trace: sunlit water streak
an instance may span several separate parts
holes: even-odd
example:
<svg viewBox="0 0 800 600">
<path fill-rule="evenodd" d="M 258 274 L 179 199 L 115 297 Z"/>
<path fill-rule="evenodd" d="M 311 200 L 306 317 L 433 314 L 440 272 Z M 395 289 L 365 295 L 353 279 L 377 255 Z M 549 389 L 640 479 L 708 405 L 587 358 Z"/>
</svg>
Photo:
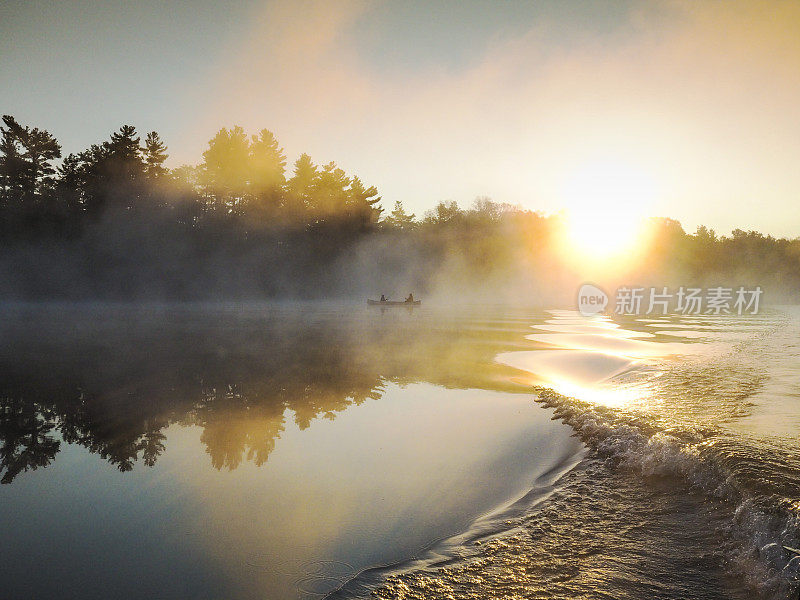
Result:
<svg viewBox="0 0 800 600">
<path fill-rule="evenodd" d="M 350 583 L 347 596 L 389 598 L 646 598 L 697 599 L 748 598 L 781 599 L 797 597 L 800 558 L 783 548 L 800 546 L 800 451 L 796 443 L 800 426 L 800 309 L 791 308 L 748 318 L 699 316 L 682 319 L 634 320 L 614 323 L 602 317 L 586 320 L 567 312 L 557 312 L 531 336 L 554 350 L 501 353 L 497 360 L 529 371 L 529 382 L 537 384 L 536 399 L 570 425 L 589 450 L 588 458 L 562 478 L 551 495 L 477 544 L 445 557 L 375 575 L 372 581 Z"/>
</svg>

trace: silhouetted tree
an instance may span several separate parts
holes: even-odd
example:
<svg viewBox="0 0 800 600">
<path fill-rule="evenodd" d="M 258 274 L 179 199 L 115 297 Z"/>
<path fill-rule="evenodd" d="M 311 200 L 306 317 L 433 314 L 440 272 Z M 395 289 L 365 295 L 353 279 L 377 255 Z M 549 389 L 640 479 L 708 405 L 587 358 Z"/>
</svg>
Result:
<svg viewBox="0 0 800 600">
<path fill-rule="evenodd" d="M 318 174 L 317 168 L 308 154 L 303 153 L 297 160 L 294 165 L 294 173 L 287 183 L 287 207 L 293 214 L 302 215 L 310 210 L 313 202 L 312 198 L 315 184 Z"/>
<path fill-rule="evenodd" d="M 130 125 L 123 125 L 118 132 L 112 133 L 110 142 L 105 143 L 106 157 L 104 165 L 108 197 L 114 200 L 114 204 L 128 210 L 137 208 L 144 192 L 145 166 L 140 140 L 134 127 Z"/>
<path fill-rule="evenodd" d="M 55 171 L 51 161 L 61 157 L 61 147 L 54 137 L 47 131 L 36 128 L 23 127 L 11 116 L 5 115 L 1 118 L 5 127 L 0 127 L 1 138 L 0 143 L 0 185 L 7 202 L 36 201 L 52 190 Z"/>
<path fill-rule="evenodd" d="M 78 155 L 77 159 L 70 159 L 71 165 L 66 173 L 78 183 L 76 191 L 81 199 L 80 204 L 87 213 L 97 215 L 109 208 L 133 209 L 137 207 L 146 189 L 144 160 L 139 138 L 134 127 L 130 125 L 124 125 L 116 132 L 112 133 L 110 140 L 100 145 L 96 144 Z"/>
<path fill-rule="evenodd" d="M 241 127 L 220 130 L 209 142 L 201 165 L 166 170 L 167 147 L 155 131 L 146 135 L 143 146 L 134 126 L 124 125 L 106 141 L 66 157 L 56 171 L 53 166 L 61 151 L 57 141 L 46 131 L 20 125 L 13 117 L 4 116 L 0 129 L 0 271 L 5 284 L 0 291 L 16 298 L 149 296 L 154 291 L 169 298 L 291 294 L 321 296 L 342 291 L 346 278 L 337 273 L 355 256 L 361 268 L 372 260 L 380 273 L 402 273 L 424 294 L 426 282 L 438 281 L 437 269 L 449 270 L 454 278 L 449 285 L 492 286 L 527 278 L 547 279 L 563 268 L 564 223 L 558 216 L 548 217 L 480 196 L 466 212 L 453 201 L 439 202 L 419 223 L 398 202 L 382 222 L 379 192 L 331 162 L 319 168 L 306 153 L 297 158 L 287 181 L 286 155 L 269 129 L 248 136 Z M 630 268 L 630 281 L 683 285 L 758 284 L 784 295 L 800 288 L 800 240 L 777 239 L 751 231 L 737 230 L 727 237 L 703 227 L 688 235 L 675 220 L 653 220 L 647 248 Z M 135 440 L 129 440 L 126 452 L 135 450 Z M 387 245 L 379 237 L 390 233 L 392 238 Z"/>
<path fill-rule="evenodd" d="M 148 133 L 145 140 L 144 157 L 144 173 L 149 180 L 157 182 L 161 180 L 168 174 L 168 170 L 163 166 L 168 156 L 167 151 L 167 147 L 160 138 L 157 132 L 153 131 Z"/>
</svg>

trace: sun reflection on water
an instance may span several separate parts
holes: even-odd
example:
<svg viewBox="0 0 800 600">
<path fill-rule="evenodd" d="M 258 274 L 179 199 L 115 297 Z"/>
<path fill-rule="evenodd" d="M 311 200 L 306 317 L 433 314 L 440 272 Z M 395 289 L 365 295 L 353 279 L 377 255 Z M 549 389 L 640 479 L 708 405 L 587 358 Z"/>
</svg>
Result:
<svg viewBox="0 0 800 600">
<path fill-rule="evenodd" d="M 564 379 L 552 379 L 549 386 L 560 394 L 595 404 L 599 404 L 613 408 L 622 408 L 641 404 L 650 397 L 645 388 L 635 387 L 593 386 L 583 385 Z"/>
<path fill-rule="evenodd" d="M 526 336 L 527 339 L 546 345 L 543 349 L 525 352 L 504 353 L 496 357 L 498 361 L 527 372 L 531 375 L 530 382 L 550 388 L 563 395 L 589 402 L 616 408 L 639 406 L 655 402 L 648 382 L 660 374 L 655 361 L 663 356 L 686 351 L 675 344 L 654 341 L 655 335 L 649 332 L 626 329 L 605 315 L 584 318 L 571 311 L 552 311 L 553 318 L 534 328 L 539 332 Z"/>
</svg>

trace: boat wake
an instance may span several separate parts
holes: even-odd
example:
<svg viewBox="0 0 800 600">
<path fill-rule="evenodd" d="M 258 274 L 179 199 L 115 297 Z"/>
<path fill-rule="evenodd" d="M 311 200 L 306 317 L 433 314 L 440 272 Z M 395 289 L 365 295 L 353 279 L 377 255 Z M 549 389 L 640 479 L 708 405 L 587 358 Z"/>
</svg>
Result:
<svg viewBox="0 0 800 600">
<path fill-rule="evenodd" d="M 397 598 L 548 598 L 591 597 L 622 599 L 656 598 L 677 600 L 778 599 L 796 598 L 800 587 L 800 525 L 800 455 L 795 437 L 757 430 L 751 413 L 785 395 L 768 387 L 779 372 L 787 382 L 797 372 L 792 352 L 796 332 L 778 317 L 746 322 L 702 318 L 690 323 L 649 322 L 624 329 L 606 319 L 587 321 L 565 312 L 538 329 L 542 331 L 527 338 L 545 345 L 537 350 L 499 354 L 498 361 L 529 373 L 536 400 L 573 429 L 588 451 L 582 461 L 556 479 L 547 495 L 482 539 L 461 539 L 462 547 L 453 544 L 436 560 L 416 561 L 382 573 L 382 580 L 348 597 Z M 785 332 L 786 341 L 775 337 L 778 331 Z M 779 365 L 766 373 L 763 365 Z"/>
<path fill-rule="evenodd" d="M 726 432 L 705 427 L 691 428 L 666 425 L 656 419 L 595 405 L 562 395 L 550 389 L 537 388 L 538 401 L 555 410 L 555 416 L 570 425 L 596 458 L 615 471 L 644 479 L 661 478 L 689 492 L 706 498 L 718 513 L 716 521 L 720 544 L 726 553 L 725 568 L 732 578 L 742 578 L 749 589 L 763 598 L 786 598 L 797 594 L 800 577 L 800 556 L 786 548 L 796 548 L 800 542 L 800 502 L 779 493 L 800 489 L 800 482 L 787 466 L 800 458 L 800 452 L 793 457 L 778 458 L 778 474 L 771 477 L 761 466 L 774 461 L 781 455 L 764 456 L 763 440 L 758 446 L 748 447 L 743 439 L 732 440 Z M 786 448 L 774 448 L 782 453 Z"/>
</svg>

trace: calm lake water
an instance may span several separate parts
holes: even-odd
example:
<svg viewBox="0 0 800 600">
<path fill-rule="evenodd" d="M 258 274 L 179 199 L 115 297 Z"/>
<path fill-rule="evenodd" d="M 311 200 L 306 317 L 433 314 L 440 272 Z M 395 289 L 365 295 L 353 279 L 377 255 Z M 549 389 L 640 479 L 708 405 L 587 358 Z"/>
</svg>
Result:
<svg viewBox="0 0 800 600">
<path fill-rule="evenodd" d="M 756 316 L 635 319 L 582 318 L 571 312 L 485 307 L 453 312 L 434 309 L 252 305 L 160 307 L 98 306 L 10 306 L 0 318 L 0 568 L 3 598 L 470 598 L 783 598 L 796 596 L 800 559 L 782 546 L 799 547 L 800 453 L 800 310 L 773 309 Z"/>
<path fill-rule="evenodd" d="M 531 313 L 451 317 L 409 309 L 237 307 L 152 308 L 63 306 L 7 308 L 0 323 L 0 461 L 0 550 L 4 598 L 295 598 L 318 597 L 337 588 L 364 569 L 406 560 L 442 539 L 467 530 L 479 516 L 489 518 L 535 489 L 545 490 L 581 457 L 584 450 L 569 428 L 533 402 L 530 391 L 512 380 L 517 372 L 493 361 L 498 352 L 524 344 Z"/>
</svg>

